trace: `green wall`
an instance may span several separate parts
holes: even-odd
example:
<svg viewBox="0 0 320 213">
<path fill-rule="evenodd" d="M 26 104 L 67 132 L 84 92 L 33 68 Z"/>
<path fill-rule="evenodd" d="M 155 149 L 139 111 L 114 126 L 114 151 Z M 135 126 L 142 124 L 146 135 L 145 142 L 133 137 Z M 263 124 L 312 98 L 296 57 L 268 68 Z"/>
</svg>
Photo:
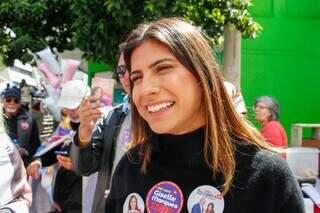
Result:
<svg viewBox="0 0 320 213">
<path fill-rule="evenodd" d="M 108 64 L 92 62 L 93 61 L 89 61 L 88 66 L 88 77 L 89 85 L 91 85 L 91 81 L 94 76 L 95 73 L 102 72 L 110 71 L 111 69 L 111 68 Z"/>
<path fill-rule="evenodd" d="M 306 0 L 302 1 L 294 0 L 253 0 L 254 7 L 252 7 L 251 12 L 256 20 L 265 28 L 259 38 L 255 39 L 242 39 L 241 80 L 241 87 L 249 112 L 251 119 L 253 113 L 252 106 L 256 97 L 263 95 L 269 95 L 278 99 L 281 108 L 280 119 L 286 130 L 290 139 L 290 128 L 292 123 L 320 123 L 320 0 Z M 305 135 L 309 135 L 310 131 L 306 130 Z"/>
</svg>

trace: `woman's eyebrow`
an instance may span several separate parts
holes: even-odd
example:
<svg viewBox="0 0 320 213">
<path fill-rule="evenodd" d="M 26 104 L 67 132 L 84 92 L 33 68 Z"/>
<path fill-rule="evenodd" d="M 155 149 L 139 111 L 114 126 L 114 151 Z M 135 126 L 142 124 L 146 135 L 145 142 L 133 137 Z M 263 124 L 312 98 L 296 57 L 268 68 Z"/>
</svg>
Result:
<svg viewBox="0 0 320 213">
<path fill-rule="evenodd" d="M 154 67 L 163 62 L 170 61 L 170 62 L 175 61 L 174 59 L 170 58 L 162 58 L 164 59 L 160 59 L 150 64 L 148 67 L 150 69 Z"/>
<path fill-rule="evenodd" d="M 158 65 L 159 64 L 163 63 L 164 62 L 168 61 L 172 62 L 177 60 L 170 58 L 162 58 L 164 59 L 160 59 L 155 61 L 148 66 L 149 69 L 151 69 Z M 132 75 L 141 71 L 142 70 L 136 69 L 138 70 L 134 70 L 130 72 L 130 75 Z"/>
</svg>

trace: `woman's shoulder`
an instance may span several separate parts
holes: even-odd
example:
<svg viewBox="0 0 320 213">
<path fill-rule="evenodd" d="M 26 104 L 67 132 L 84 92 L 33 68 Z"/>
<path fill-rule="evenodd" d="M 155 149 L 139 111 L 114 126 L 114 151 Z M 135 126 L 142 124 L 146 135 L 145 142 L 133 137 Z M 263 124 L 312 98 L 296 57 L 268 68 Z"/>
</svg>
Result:
<svg viewBox="0 0 320 213">
<path fill-rule="evenodd" d="M 138 144 L 138 145 L 133 146 L 128 149 L 125 155 L 128 157 L 130 158 L 128 159 L 136 160 L 140 160 L 141 158 L 141 152 L 142 144 Z"/>
<path fill-rule="evenodd" d="M 258 148 L 253 145 L 241 145 L 237 147 L 236 152 L 236 158 L 237 164 L 239 164 L 242 166 L 248 167 L 249 166 L 253 169 L 257 169 L 258 171 L 262 173 L 275 172 L 286 174 L 291 173 L 290 169 L 288 166 L 287 162 L 281 157 L 280 158 L 280 154 L 269 150 L 263 149 Z"/>
<path fill-rule="evenodd" d="M 132 147 L 128 150 L 126 152 L 122 157 L 118 163 L 115 170 L 115 173 L 122 173 L 123 171 L 127 171 L 132 169 L 134 167 L 140 167 L 141 161 L 141 157 L 140 150 L 141 145 L 137 145 L 133 147 Z"/>
<path fill-rule="evenodd" d="M 275 208 L 279 209 L 279 205 L 283 211 L 280 212 L 303 212 L 302 194 L 297 181 L 285 160 L 279 156 L 279 154 L 263 149 L 255 149 L 257 150 L 248 153 L 240 154 L 242 156 L 238 159 L 244 159 L 240 167 L 238 164 L 235 172 L 235 179 L 234 181 L 236 188 L 244 189 L 252 196 L 262 196 L 262 199 L 266 199 L 271 196 L 274 198 L 272 203 Z M 265 195 L 260 195 L 256 194 L 257 191 L 261 191 L 265 192 Z"/>
<path fill-rule="evenodd" d="M 252 148 L 247 151 L 245 151 L 249 149 L 242 149 L 236 153 L 236 172 L 235 174 L 241 183 L 247 183 L 248 180 L 253 186 L 255 182 L 256 183 L 261 183 L 261 181 L 266 183 L 265 187 L 280 187 L 279 189 L 280 191 L 286 189 L 289 191 L 294 191 L 297 187 L 297 182 L 293 174 L 286 161 L 281 157 L 279 153 L 275 153 L 275 152 L 264 149 Z"/>
<path fill-rule="evenodd" d="M 264 128 L 282 128 L 282 126 L 280 122 L 275 120 L 272 120 L 268 122 L 264 125 Z"/>
<path fill-rule="evenodd" d="M 137 146 L 130 148 L 122 157 L 116 166 L 115 170 L 112 176 L 112 184 L 110 193 L 108 197 L 112 199 L 116 198 L 116 199 L 120 198 L 127 189 L 128 184 L 129 185 L 135 185 L 137 181 L 141 176 L 141 161 L 139 155 L 139 147 L 141 146 Z M 111 205 L 113 204 L 108 204 L 109 205 L 113 206 Z"/>
<path fill-rule="evenodd" d="M 275 152 L 263 149 L 262 149 L 258 151 L 257 152 L 253 159 L 253 162 L 258 165 L 259 164 L 264 166 L 266 170 L 274 171 L 278 170 L 282 170 L 289 171 L 289 168 L 287 162 L 282 157 L 281 158 L 279 153 L 275 153 Z"/>
</svg>

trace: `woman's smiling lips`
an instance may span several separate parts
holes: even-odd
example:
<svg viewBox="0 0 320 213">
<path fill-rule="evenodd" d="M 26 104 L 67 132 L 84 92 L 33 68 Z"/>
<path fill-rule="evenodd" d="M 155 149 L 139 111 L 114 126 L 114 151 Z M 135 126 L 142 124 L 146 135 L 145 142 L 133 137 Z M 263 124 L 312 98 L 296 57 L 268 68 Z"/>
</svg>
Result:
<svg viewBox="0 0 320 213">
<path fill-rule="evenodd" d="M 149 113 L 155 113 L 161 111 L 162 111 L 169 108 L 175 104 L 175 102 L 171 101 L 159 101 L 152 103 L 145 106 L 145 107 Z"/>
</svg>

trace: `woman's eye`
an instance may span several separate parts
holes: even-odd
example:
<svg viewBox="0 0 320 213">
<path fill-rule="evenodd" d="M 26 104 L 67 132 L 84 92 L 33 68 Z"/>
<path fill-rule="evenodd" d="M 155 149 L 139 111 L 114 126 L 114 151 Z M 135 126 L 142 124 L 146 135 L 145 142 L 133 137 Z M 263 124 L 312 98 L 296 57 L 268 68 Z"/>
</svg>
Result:
<svg viewBox="0 0 320 213">
<path fill-rule="evenodd" d="M 165 71 L 173 67 L 170 65 L 165 65 L 163 66 L 158 67 L 158 71 Z"/>
<path fill-rule="evenodd" d="M 136 75 L 132 76 L 130 77 L 132 78 L 130 78 L 132 82 L 134 82 L 142 78 L 140 77 L 142 76 Z"/>
</svg>

